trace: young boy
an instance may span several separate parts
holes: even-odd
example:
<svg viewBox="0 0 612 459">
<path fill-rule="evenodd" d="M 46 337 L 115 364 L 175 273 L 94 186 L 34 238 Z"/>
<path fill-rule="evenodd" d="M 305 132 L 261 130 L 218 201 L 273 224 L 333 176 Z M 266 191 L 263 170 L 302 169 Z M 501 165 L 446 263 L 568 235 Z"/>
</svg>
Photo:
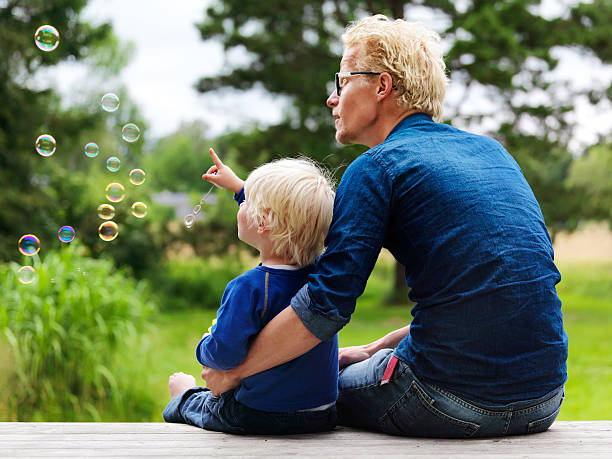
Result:
<svg viewBox="0 0 612 459">
<path fill-rule="evenodd" d="M 216 323 L 197 345 L 196 356 L 201 365 L 217 369 L 228 369 L 236 366 L 244 359 L 255 336 L 273 317 L 290 304 L 291 297 L 305 284 L 313 262 L 323 251 L 325 237 L 332 218 L 334 192 L 332 184 L 311 161 L 296 159 L 283 159 L 266 164 L 252 171 L 245 183 L 223 164 L 211 148 L 210 153 L 214 164 L 202 178 L 236 193 L 234 197 L 240 206 L 237 214 L 238 238 L 259 250 L 262 263 L 229 282 L 223 295 Z M 307 353 L 291 361 L 245 379 L 239 387 L 215 398 L 208 388 L 197 387 L 193 376 L 178 372 L 169 377 L 169 385 L 171 400 L 163 413 L 165 421 L 191 424 L 205 429 L 240 434 L 283 434 L 317 432 L 333 429 L 337 421 L 336 407 L 338 367 L 338 340 L 336 334 L 331 340 L 321 343 Z"/>
</svg>

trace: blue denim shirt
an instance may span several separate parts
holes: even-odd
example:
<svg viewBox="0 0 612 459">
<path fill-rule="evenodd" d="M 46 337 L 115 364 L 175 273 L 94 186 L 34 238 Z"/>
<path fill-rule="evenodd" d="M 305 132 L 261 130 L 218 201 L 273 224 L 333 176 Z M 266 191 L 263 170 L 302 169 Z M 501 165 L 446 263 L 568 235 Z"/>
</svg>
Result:
<svg viewBox="0 0 612 459">
<path fill-rule="evenodd" d="M 337 190 L 333 219 L 326 241 L 327 249 L 317 262 L 308 282 L 292 299 L 292 306 L 307 328 L 320 339 L 327 340 L 349 321 L 382 247 L 386 247 L 405 268 L 411 300 L 415 302 L 410 332 L 394 351 L 398 358 L 408 363 L 417 376 L 448 390 L 475 400 L 497 403 L 506 403 L 538 397 L 563 384 L 566 379 L 567 337 L 563 328 L 561 305 L 555 287 L 561 277 L 554 264 L 552 244 L 538 204 L 518 165 L 497 141 L 434 122 L 425 114 L 416 114 L 403 119 L 382 143 L 360 155 L 347 169 Z"/>
</svg>

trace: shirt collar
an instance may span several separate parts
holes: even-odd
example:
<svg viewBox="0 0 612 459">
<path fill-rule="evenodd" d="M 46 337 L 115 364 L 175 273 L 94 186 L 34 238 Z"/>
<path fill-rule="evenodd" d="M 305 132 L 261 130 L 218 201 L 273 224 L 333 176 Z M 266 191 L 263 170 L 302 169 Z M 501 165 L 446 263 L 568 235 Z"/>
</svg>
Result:
<svg viewBox="0 0 612 459">
<path fill-rule="evenodd" d="M 391 131 L 383 143 L 388 141 L 397 135 L 398 132 L 406 128 L 408 128 L 426 123 L 433 123 L 432 118 L 428 115 L 424 113 L 414 113 L 403 118 Z"/>
</svg>

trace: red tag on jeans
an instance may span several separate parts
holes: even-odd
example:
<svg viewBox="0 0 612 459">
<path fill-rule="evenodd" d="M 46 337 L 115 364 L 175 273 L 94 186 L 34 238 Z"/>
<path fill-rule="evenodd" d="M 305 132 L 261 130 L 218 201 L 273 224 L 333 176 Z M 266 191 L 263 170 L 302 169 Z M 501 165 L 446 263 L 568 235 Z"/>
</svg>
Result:
<svg viewBox="0 0 612 459">
<path fill-rule="evenodd" d="M 383 375 L 383 379 L 381 380 L 380 385 L 383 385 L 389 383 L 398 361 L 397 357 L 394 355 L 392 355 L 388 363 L 384 373 Z"/>
</svg>

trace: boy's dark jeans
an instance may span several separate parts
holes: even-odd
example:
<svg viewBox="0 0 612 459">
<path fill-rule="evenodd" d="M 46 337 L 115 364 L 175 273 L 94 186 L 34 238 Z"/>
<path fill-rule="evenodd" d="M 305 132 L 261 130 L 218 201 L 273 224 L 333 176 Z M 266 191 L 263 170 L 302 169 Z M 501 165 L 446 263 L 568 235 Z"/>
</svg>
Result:
<svg viewBox="0 0 612 459">
<path fill-rule="evenodd" d="M 255 410 L 236 401 L 233 390 L 227 392 L 218 397 L 213 396 L 209 389 L 202 387 L 196 387 L 188 390 L 170 401 L 163 413 L 164 421 L 169 422 L 190 424 L 204 429 L 236 434 L 285 434 L 312 433 L 332 430 L 336 425 L 338 420 L 335 406 L 322 411 L 270 412 Z"/>
</svg>

